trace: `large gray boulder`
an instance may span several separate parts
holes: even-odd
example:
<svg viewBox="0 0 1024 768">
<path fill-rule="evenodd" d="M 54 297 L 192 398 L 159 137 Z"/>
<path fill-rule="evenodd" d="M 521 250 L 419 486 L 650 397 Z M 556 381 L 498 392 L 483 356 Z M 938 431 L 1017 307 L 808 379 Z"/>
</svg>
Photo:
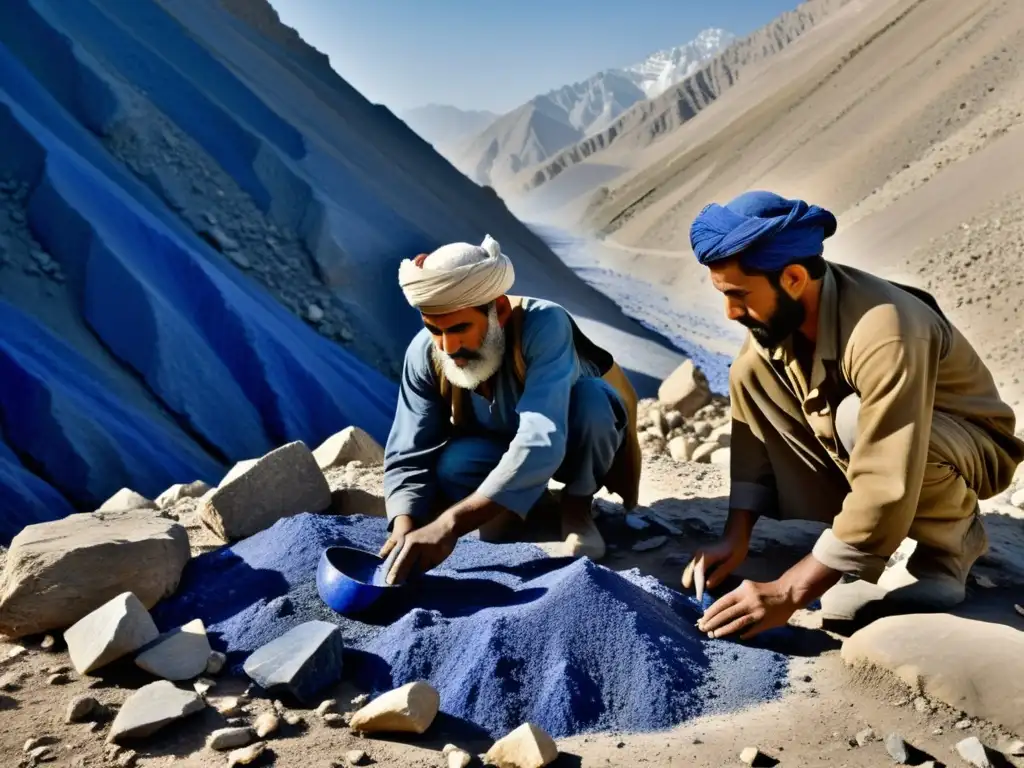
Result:
<svg viewBox="0 0 1024 768">
<path fill-rule="evenodd" d="M 328 483 L 315 458 L 306 445 L 299 440 L 278 448 L 259 459 L 241 462 L 231 470 L 215 491 L 207 495 L 200 511 L 201 519 L 206 526 L 226 542 L 248 537 L 268 528 L 282 518 L 305 512 L 322 512 L 331 506 L 331 495 Z"/>
<path fill-rule="evenodd" d="M 1012 670 L 1019 670 L 1024 653 L 1024 633 L 1000 623 L 970 619 L 944 614 L 914 614 L 882 617 L 854 633 L 843 645 L 841 655 L 845 662 L 854 667 L 871 667 L 887 671 L 931 699 L 937 700 L 971 717 L 998 724 L 1013 733 L 1024 733 L 1024 679 Z"/>
<path fill-rule="evenodd" d="M 294 627 L 276 639 L 258 649 L 248 657 L 243 666 L 245 673 L 255 682 L 270 694 L 286 694 L 301 702 L 309 702 L 323 689 L 332 685 L 340 679 L 343 665 L 343 643 L 339 627 L 329 622 L 313 620 Z"/>
<path fill-rule="evenodd" d="M 711 401 L 712 396 L 708 382 L 702 371 L 694 365 L 693 360 L 686 360 L 659 386 L 658 399 L 661 404 L 671 410 L 677 411 L 685 418 L 690 418 Z"/>
<path fill-rule="evenodd" d="M 100 512 L 72 515 L 64 519 L 27 526 L 12 541 L 0 583 L 0 633 L 18 637 L 67 627 L 122 593 L 132 591 L 147 610 L 174 592 L 179 583 L 182 571 L 190 556 L 189 541 L 184 526 L 144 510 L 131 512 Z"/>
</svg>

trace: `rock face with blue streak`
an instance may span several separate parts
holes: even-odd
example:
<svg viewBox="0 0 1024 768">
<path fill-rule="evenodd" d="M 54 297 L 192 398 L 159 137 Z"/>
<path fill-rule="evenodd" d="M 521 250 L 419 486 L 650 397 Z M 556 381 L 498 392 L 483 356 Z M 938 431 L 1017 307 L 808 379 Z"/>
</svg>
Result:
<svg viewBox="0 0 1024 768">
<path fill-rule="evenodd" d="M 557 301 L 621 339 L 647 334 L 606 299 L 587 286 L 498 200 L 467 179 L 385 108 L 368 102 L 278 18 L 266 0 L 207 2 L 188 0 L 3 0 L 0 8 L 0 375 L 0 546 L 29 524 L 94 509 L 123 486 L 153 500 L 173 484 L 200 480 L 215 486 L 230 466 L 300 439 L 311 447 L 352 426 L 384 445 L 392 421 L 404 348 L 422 324 L 396 283 L 399 261 L 451 241 L 477 242 L 491 232 L 515 261 L 518 291 Z"/>
<path fill-rule="evenodd" d="M 323 621 L 315 620 L 298 625 L 254 652 L 246 661 L 243 668 L 246 674 L 271 695 L 286 694 L 303 703 L 311 702 L 317 693 L 339 681 L 342 673 L 343 642 L 339 626 Z"/>
</svg>

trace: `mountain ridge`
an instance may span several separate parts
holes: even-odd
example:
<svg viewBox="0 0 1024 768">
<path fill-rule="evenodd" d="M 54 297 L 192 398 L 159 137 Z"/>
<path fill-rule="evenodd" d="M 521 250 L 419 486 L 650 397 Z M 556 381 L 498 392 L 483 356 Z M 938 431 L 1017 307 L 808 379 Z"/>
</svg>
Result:
<svg viewBox="0 0 1024 768">
<path fill-rule="evenodd" d="M 525 169 L 542 163 L 562 149 L 605 129 L 628 109 L 669 87 L 675 78 L 681 77 L 717 52 L 733 38 L 732 34 L 717 28 L 709 28 L 698 34 L 694 39 L 674 48 L 659 50 L 643 61 L 626 67 L 604 69 L 587 78 L 537 95 L 524 104 L 499 117 L 465 144 L 447 153 L 452 162 L 477 183 L 491 185 L 501 192 L 508 190 L 508 182 Z M 534 119 L 543 120 L 543 124 L 535 126 L 529 124 Z M 550 121 L 561 123 L 562 128 L 555 128 Z"/>
<path fill-rule="evenodd" d="M 742 39 L 736 40 L 694 72 L 656 97 L 633 105 L 602 131 L 583 138 L 574 145 L 563 149 L 522 177 L 510 181 L 505 191 L 512 196 L 531 192 L 554 179 L 563 172 L 618 143 L 629 143 L 632 149 L 647 146 L 690 120 L 732 87 L 747 71 L 784 50 L 836 10 L 854 0 L 807 0 L 794 10 L 780 15 L 768 24 Z"/>
</svg>

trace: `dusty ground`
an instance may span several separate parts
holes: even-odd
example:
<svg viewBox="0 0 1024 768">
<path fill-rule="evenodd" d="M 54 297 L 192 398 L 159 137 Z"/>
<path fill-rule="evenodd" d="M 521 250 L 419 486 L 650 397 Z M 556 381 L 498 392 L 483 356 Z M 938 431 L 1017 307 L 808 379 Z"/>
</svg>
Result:
<svg viewBox="0 0 1024 768">
<path fill-rule="evenodd" d="M 981 722 L 963 723 L 963 714 L 933 702 L 915 701 L 916 693 L 886 675 L 850 671 L 838 656 L 842 638 L 817 630 L 814 612 L 802 612 L 793 621 L 802 628 L 800 647 L 787 649 L 793 659 L 790 682 L 778 700 L 741 712 L 693 721 L 671 731 L 651 734 L 599 734 L 561 740 L 559 765 L 715 766 L 737 764 L 741 749 L 753 745 L 784 766 L 876 766 L 891 762 L 881 741 L 853 747 L 849 739 L 870 726 L 880 738 L 897 731 L 912 745 L 946 765 L 963 764 L 952 750 L 958 740 L 974 734 L 992 748 L 1006 747 L 1012 736 Z M 109 716 L 93 731 L 88 724 L 66 725 L 63 719 L 69 700 L 86 694 L 116 708 L 134 689 L 151 680 L 127 663 L 116 664 L 100 678 L 80 677 L 72 671 L 59 639 L 53 651 L 40 650 L 40 638 L 25 638 L 26 654 L 7 660 L 12 644 L 0 644 L 0 673 L 26 672 L 22 688 L 2 694 L 3 728 L 0 732 L 0 766 L 14 766 L 24 759 L 23 746 L 28 738 L 51 736 L 60 755 L 56 765 L 116 765 L 128 753 L 110 754 L 104 741 Z M 647 458 L 641 514 L 655 512 L 680 530 L 658 549 L 636 554 L 631 545 L 656 531 L 630 531 L 610 540 L 611 550 L 603 565 L 616 570 L 636 567 L 677 588 L 682 567 L 693 548 L 715 537 L 724 519 L 727 479 L 718 466 L 676 462 L 663 456 Z M 478 754 L 489 745 L 472 739 L 441 717 L 424 738 L 397 741 L 359 737 L 344 728 L 330 728 L 313 710 L 297 711 L 305 721 L 297 726 L 286 726 L 268 740 L 269 749 L 256 765 L 319 767 L 342 763 L 347 750 L 362 749 L 380 766 L 443 766 L 442 746 L 450 741 Z M 995 550 L 976 570 L 1003 586 L 987 590 L 974 585 L 963 613 L 1024 629 L 1024 618 L 1015 614 L 1012 603 L 1024 582 L 1024 513 L 990 506 L 989 527 Z M 204 747 L 206 735 L 227 721 L 210 708 L 140 743 L 135 758 L 137 765 L 213 766 L 226 764 L 227 758 Z M 812 524 L 763 522 L 756 528 L 749 559 L 738 575 L 769 579 L 805 553 L 821 528 Z M 195 555 L 215 544 L 195 520 L 193 501 L 183 501 L 173 510 L 188 528 Z M 333 489 L 352 481 L 371 491 L 379 478 L 379 469 L 329 473 Z M 599 521 L 606 531 L 620 530 L 617 504 L 600 501 Z M 247 687 L 244 680 L 220 679 L 207 698 L 237 695 Z M 337 699 L 342 710 L 359 691 L 344 683 L 323 696 Z M 257 699 L 246 707 L 246 721 L 273 707 L 273 702 Z M 45 681 L 58 669 L 66 672 L 67 684 L 51 685 Z"/>
</svg>

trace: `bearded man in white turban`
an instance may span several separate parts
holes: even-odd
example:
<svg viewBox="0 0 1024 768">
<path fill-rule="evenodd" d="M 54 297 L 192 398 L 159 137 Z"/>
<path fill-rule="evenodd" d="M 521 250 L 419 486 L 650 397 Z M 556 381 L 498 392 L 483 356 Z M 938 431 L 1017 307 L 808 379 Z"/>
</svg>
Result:
<svg viewBox="0 0 1024 768">
<path fill-rule="evenodd" d="M 528 514 L 542 497 L 552 479 L 564 484 L 560 500 L 562 553 L 601 559 L 606 546 L 592 519 L 592 499 L 601 486 L 621 495 L 627 508 L 636 504 L 641 453 L 636 438 L 636 394 L 609 354 L 586 339 L 564 307 L 542 299 L 508 296 L 514 281 L 513 264 L 489 235 L 480 246 L 455 242 L 400 264 L 399 281 L 407 301 L 421 312 L 424 327 L 411 342 L 405 356 L 395 419 L 385 449 L 385 495 L 390 534 L 380 556 L 393 555 L 387 583 L 400 583 L 410 574 L 430 570 L 450 555 L 460 537 L 477 529 L 484 541 L 503 541 L 521 534 Z"/>
</svg>

